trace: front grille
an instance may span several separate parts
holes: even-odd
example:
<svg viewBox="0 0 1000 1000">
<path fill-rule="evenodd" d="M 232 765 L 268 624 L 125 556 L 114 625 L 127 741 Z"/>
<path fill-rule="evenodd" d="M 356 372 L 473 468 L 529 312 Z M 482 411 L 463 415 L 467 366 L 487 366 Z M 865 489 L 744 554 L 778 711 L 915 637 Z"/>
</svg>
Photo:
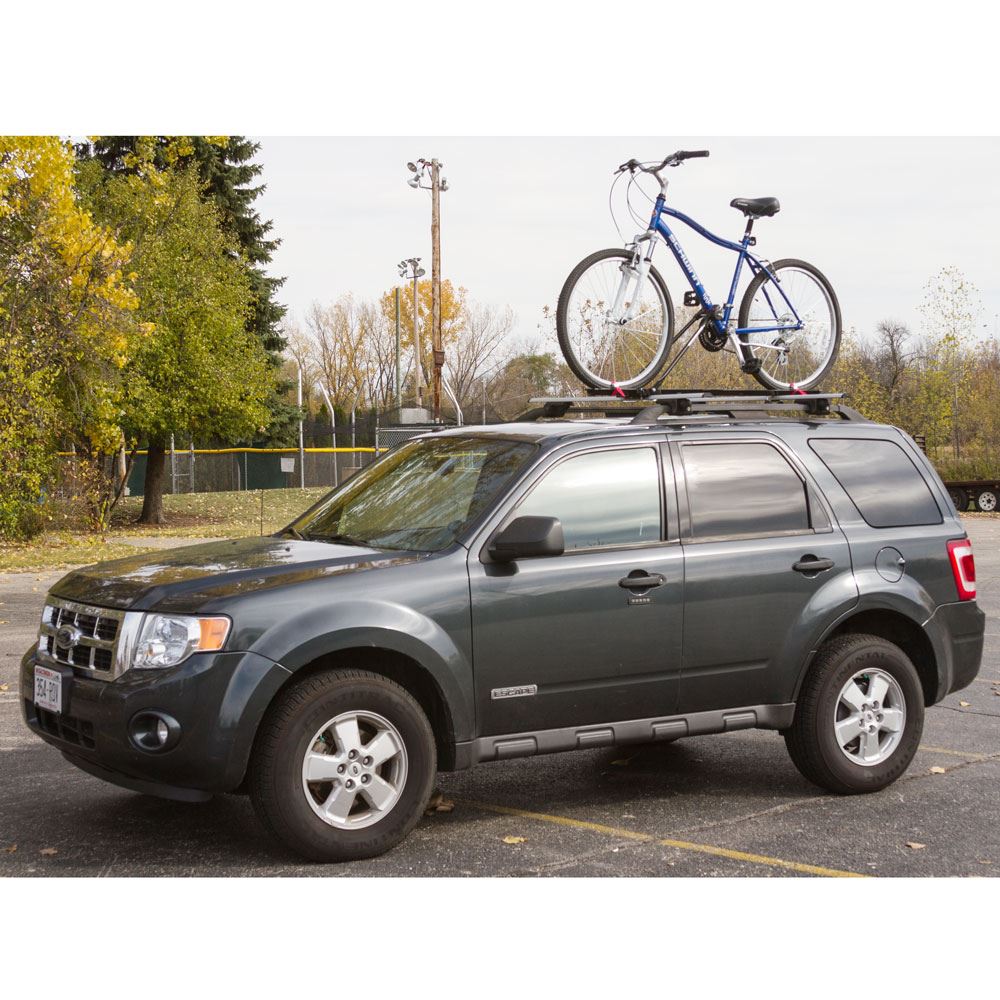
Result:
<svg viewBox="0 0 1000 1000">
<path fill-rule="evenodd" d="M 39 727 L 47 734 L 85 749 L 94 749 L 96 744 L 94 738 L 94 728 L 91 722 L 77 719 L 71 716 L 57 714 L 29 703 L 31 709 L 35 714 Z"/>
<path fill-rule="evenodd" d="M 108 679 L 115 673 L 116 647 L 124 641 L 124 625 L 129 617 L 126 612 L 89 606 L 50 597 L 43 612 L 38 649 L 41 658 L 68 665 L 88 674 Z"/>
</svg>

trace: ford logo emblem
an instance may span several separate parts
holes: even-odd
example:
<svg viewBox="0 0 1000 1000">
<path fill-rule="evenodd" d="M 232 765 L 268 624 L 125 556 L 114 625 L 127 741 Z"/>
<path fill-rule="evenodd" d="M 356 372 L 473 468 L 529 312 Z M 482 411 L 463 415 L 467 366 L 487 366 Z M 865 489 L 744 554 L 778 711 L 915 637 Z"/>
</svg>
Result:
<svg viewBox="0 0 1000 1000">
<path fill-rule="evenodd" d="M 55 640 L 56 646 L 62 649 L 67 649 L 76 644 L 80 636 L 80 632 L 76 628 L 69 626 L 61 626 L 56 633 Z"/>
</svg>

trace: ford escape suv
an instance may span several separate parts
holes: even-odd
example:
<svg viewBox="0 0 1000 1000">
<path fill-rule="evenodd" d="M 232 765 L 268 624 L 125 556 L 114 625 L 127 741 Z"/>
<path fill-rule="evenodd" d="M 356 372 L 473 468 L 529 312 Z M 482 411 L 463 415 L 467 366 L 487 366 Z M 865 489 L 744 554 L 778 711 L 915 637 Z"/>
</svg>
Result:
<svg viewBox="0 0 1000 1000">
<path fill-rule="evenodd" d="M 274 536 L 205 544 L 122 559 L 68 573 L 48 594 L 38 641 L 21 662 L 22 707 L 27 726 L 79 768 L 130 789 L 182 800 L 208 799 L 213 793 L 248 792 L 265 827 L 310 860 L 371 857 L 396 845 L 419 820 L 439 770 L 556 751 L 658 741 L 757 727 L 781 731 L 794 764 L 810 781 L 839 794 L 878 791 L 902 775 L 918 748 L 926 707 L 970 683 L 979 669 L 984 631 L 969 540 L 937 474 L 911 439 L 897 428 L 869 423 L 827 397 L 662 395 L 641 403 L 549 401 L 517 423 L 439 431 L 404 443 L 352 478 Z"/>
</svg>

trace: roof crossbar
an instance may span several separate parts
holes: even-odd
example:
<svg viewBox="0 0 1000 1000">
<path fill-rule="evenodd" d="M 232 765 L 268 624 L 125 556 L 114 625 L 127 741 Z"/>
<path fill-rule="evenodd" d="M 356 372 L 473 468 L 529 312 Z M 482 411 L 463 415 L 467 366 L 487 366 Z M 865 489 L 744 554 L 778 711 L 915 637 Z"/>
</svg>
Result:
<svg viewBox="0 0 1000 1000">
<path fill-rule="evenodd" d="M 584 396 L 546 397 L 532 399 L 533 408 L 517 419 L 524 421 L 561 418 L 569 414 L 597 413 L 609 417 L 632 417 L 632 423 L 655 423 L 663 418 L 702 417 L 714 416 L 732 420 L 762 420 L 772 413 L 800 413 L 807 416 L 835 416 L 855 422 L 868 422 L 857 411 L 843 404 L 844 393 L 785 393 L 762 390 L 675 390 L 667 392 L 638 390 L 624 395 L 612 395 L 593 392 Z"/>
</svg>

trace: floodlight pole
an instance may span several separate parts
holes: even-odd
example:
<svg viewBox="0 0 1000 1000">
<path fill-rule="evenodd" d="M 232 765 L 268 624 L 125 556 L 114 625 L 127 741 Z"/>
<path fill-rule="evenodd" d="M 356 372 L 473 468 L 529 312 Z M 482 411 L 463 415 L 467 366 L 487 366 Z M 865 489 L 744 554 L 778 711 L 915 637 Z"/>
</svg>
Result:
<svg viewBox="0 0 1000 1000">
<path fill-rule="evenodd" d="M 297 403 L 299 411 L 298 433 L 299 443 L 298 447 L 299 453 L 300 485 L 301 490 L 305 488 L 304 451 L 304 441 L 302 411 L 303 397 L 302 370 L 301 364 L 298 364 L 297 397 Z"/>
<path fill-rule="evenodd" d="M 433 416 L 435 421 L 439 421 L 441 416 L 441 382 L 444 359 L 441 325 L 441 259 L 440 236 L 440 162 L 436 159 L 431 160 L 432 223 L 432 340 L 433 362 Z"/>
<path fill-rule="evenodd" d="M 398 285 L 395 289 L 395 394 L 397 413 L 396 421 L 400 419 L 399 412 L 402 406 L 401 361 L 401 324 L 400 291 Z"/>
</svg>

